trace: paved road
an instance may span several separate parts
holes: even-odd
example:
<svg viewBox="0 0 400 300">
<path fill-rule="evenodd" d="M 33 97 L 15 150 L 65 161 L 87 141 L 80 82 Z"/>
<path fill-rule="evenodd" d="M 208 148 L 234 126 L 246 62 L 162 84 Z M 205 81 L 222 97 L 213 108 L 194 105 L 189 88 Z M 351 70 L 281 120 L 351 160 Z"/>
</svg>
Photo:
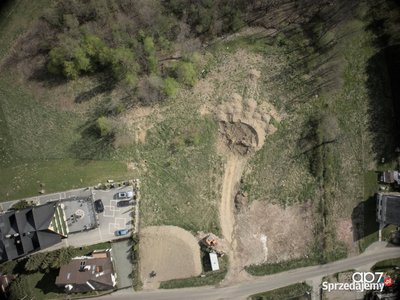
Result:
<svg viewBox="0 0 400 300">
<path fill-rule="evenodd" d="M 253 281 L 234 286 L 222 288 L 210 287 L 181 289 L 171 290 L 160 290 L 149 292 L 140 292 L 134 294 L 134 300 L 145 300 L 149 299 L 154 300 L 160 299 L 164 300 L 187 299 L 197 300 L 204 299 L 236 299 L 245 297 L 257 293 L 278 288 L 284 286 L 307 280 L 307 279 L 319 276 L 324 276 L 348 269 L 354 269 L 364 265 L 383 260 L 400 256 L 400 248 L 396 247 L 388 247 L 373 251 L 354 257 L 342 260 L 329 264 L 311 267 L 298 269 L 273 275 L 256 278 Z M 133 290 L 122 290 L 112 294 L 100 298 L 113 300 L 116 299 L 133 299 Z"/>
</svg>

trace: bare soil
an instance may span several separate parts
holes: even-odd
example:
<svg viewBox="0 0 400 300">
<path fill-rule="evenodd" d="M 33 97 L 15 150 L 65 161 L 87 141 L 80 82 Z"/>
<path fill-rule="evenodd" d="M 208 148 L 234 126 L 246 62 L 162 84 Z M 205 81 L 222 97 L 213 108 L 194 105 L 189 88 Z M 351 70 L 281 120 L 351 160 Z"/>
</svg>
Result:
<svg viewBox="0 0 400 300">
<path fill-rule="evenodd" d="M 142 229 L 140 233 L 140 240 L 139 251 L 141 259 L 140 262 L 140 273 L 143 284 L 143 289 L 148 290 L 158 288 L 161 281 L 165 281 L 173 279 L 184 278 L 201 275 L 202 270 L 200 256 L 200 248 L 197 239 L 189 232 L 175 226 L 153 226 Z M 150 279 L 149 274 L 153 271 L 156 273 L 156 277 Z"/>
<path fill-rule="evenodd" d="M 289 260 L 302 258 L 310 252 L 310 247 L 313 243 L 313 237 L 312 230 L 314 225 L 313 218 L 310 207 L 311 203 L 297 204 L 285 208 L 262 201 L 253 201 L 246 211 L 244 211 L 237 216 L 237 233 L 240 252 L 245 252 L 246 256 L 244 261 L 244 265 L 264 263 L 276 263 Z"/>
</svg>

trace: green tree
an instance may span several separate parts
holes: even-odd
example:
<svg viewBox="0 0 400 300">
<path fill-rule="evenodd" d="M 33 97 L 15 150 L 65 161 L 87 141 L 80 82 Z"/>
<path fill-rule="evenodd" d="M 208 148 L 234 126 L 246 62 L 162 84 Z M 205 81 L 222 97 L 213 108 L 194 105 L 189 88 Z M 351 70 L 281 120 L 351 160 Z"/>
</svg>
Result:
<svg viewBox="0 0 400 300">
<path fill-rule="evenodd" d="M 178 62 L 180 63 L 175 63 L 172 67 L 172 69 L 173 73 L 178 81 L 179 82 L 186 85 L 193 86 L 197 81 L 198 80 L 195 68 L 193 64 L 189 62 Z"/>
<path fill-rule="evenodd" d="M 74 61 L 76 69 L 80 71 L 89 71 L 91 66 L 90 58 L 87 55 L 85 51 L 82 47 L 78 47 L 74 49 L 73 53 L 74 57 Z"/>
<path fill-rule="evenodd" d="M 63 73 L 67 79 L 76 79 L 79 77 L 80 73 L 80 72 L 77 68 L 75 63 L 72 61 L 64 61 L 64 68 Z"/>
<path fill-rule="evenodd" d="M 48 65 L 47 66 L 49 72 L 55 74 L 60 74 L 62 69 L 63 64 L 66 58 L 65 57 L 64 51 L 59 47 L 54 47 L 49 53 L 50 61 Z"/>
<path fill-rule="evenodd" d="M 155 47 L 154 42 L 152 37 L 146 37 L 144 40 L 144 50 L 146 55 L 149 56 L 153 55 L 155 51 Z"/>
<path fill-rule="evenodd" d="M 28 202 L 25 200 L 22 200 L 18 201 L 15 205 L 14 203 L 13 208 L 17 209 L 20 210 L 18 209 L 23 209 L 27 207 L 28 206 Z"/>
<path fill-rule="evenodd" d="M 32 296 L 32 290 L 33 290 L 28 276 L 26 275 L 21 275 L 11 284 L 10 289 L 10 298 L 13 300 L 19 300 L 24 298 L 29 300 Z"/>
<path fill-rule="evenodd" d="M 25 269 L 28 271 L 38 271 L 43 263 L 47 255 L 47 253 L 40 253 L 39 251 L 39 253 L 31 255 L 28 259 L 25 265 Z"/>
<path fill-rule="evenodd" d="M 96 120 L 96 124 L 100 131 L 101 136 L 103 137 L 112 133 L 112 130 L 113 124 L 112 120 L 105 116 L 102 116 Z"/>
<path fill-rule="evenodd" d="M 149 74 L 156 74 L 158 70 L 158 62 L 157 58 L 153 56 L 149 56 L 148 59 L 148 63 L 147 67 L 148 67 Z"/>
<path fill-rule="evenodd" d="M 6 274 L 10 274 L 8 275 L 14 274 L 14 270 L 17 266 L 18 262 L 15 260 L 11 261 L 8 261 L 2 264 L 1 267 L 0 271 Z"/>
<path fill-rule="evenodd" d="M 174 79 L 170 77 L 167 77 L 164 81 L 163 90 L 164 94 L 171 97 L 175 95 L 177 92 L 179 87 L 179 83 Z"/>
</svg>

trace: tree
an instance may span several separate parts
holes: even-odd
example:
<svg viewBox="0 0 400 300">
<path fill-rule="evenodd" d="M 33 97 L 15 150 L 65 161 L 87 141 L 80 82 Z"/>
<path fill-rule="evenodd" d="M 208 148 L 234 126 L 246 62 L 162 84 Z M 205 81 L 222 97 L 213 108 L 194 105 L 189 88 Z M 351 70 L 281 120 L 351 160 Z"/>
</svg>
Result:
<svg viewBox="0 0 400 300">
<path fill-rule="evenodd" d="M 164 81 L 163 91 L 165 95 L 172 97 L 173 96 L 177 93 L 179 87 L 179 83 L 174 79 L 170 77 L 167 77 Z"/>
<path fill-rule="evenodd" d="M 148 59 L 148 63 L 147 67 L 149 72 L 149 74 L 156 74 L 158 70 L 158 62 L 157 58 L 153 56 L 149 56 Z"/>
<path fill-rule="evenodd" d="M 105 116 L 102 116 L 96 120 L 96 124 L 100 131 L 100 135 L 103 137 L 108 135 L 112 133 L 113 125 L 113 123 L 111 119 Z"/>
<path fill-rule="evenodd" d="M 149 56 L 153 55 L 155 51 L 155 46 L 152 37 L 146 37 L 144 40 L 144 50 L 146 55 Z"/>
<path fill-rule="evenodd" d="M 47 255 L 47 253 L 40 253 L 39 251 L 39 253 L 31 255 L 28 259 L 25 265 L 25 269 L 28 271 L 38 271 L 43 263 Z"/>
<path fill-rule="evenodd" d="M 12 300 L 19 300 L 24 298 L 29 300 L 32 296 L 32 287 L 28 276 L 26 275 L 21 275 L 11 284 L 10 289 L 10 296 Z"/>
<path fill-rule="evenodd" d="M 185 84 L 191 86 L 193 86 L 197 81 L 198 80 L 195 68 L 193 64 L 189 62 L 178 62 L 180 63 L 175 63 L 172 67 L 172 71 L 175 77 L 180 83 Z"/>
<path fill-rule="evenodd" d="M 28 202 L 25 200 L 22 200 L 18 201 L 15 205 L 14 203 L 13 208 L 17 209 L 18 210 L 26 208 L 28 206 Z"/>
</svg>

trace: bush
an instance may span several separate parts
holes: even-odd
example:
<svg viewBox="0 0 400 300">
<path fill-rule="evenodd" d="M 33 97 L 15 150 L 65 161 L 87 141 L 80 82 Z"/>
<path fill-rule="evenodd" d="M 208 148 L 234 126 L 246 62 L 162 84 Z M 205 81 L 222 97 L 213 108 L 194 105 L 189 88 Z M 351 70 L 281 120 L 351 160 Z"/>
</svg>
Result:
<svg viewBox="0 0 400 300">
<path fill-rule="evenodd" d="M 109 135 L 113 133 L 113 122 L 110 118 L 103 116 L 96 120 L 96 124 L 98 128 L 100 131 L 100 135 L 103 137 Z"/>
<path fill-rule="evenodd" d="M 163 93 L 168 96 L 172 97 L 173 96 L 177 93 L 179 87 L 179 83 L 174 80 L 173 78 L 169 77 L 167 77 L 164 81 L 163 89 Z"/>
<path fill-rule="evenodd" d="M 12 300 L 29 299 L 32 297 L 32 292 L 33 288 L 30 283 L 29 278 L 27 275 L 21 275 L 11 284 L 10 289 L 10 297 Z"/>
<path fill-rule="evenodd" d="M 13 208 L 18 210 L 26 208 L 28 206 L 28 202 L 25 200 L 22 200 L 18 201 L 15 205 L 14 203 Z"/>
<path fill-rule="evenodd" d="M 178 81 L 179 82 L 186 85 L 193 86 L 198 80 L 195 68 L 193 64 L 189 62 L 178 62 L 180 63 L 175 63 L 172 67 L 172 71 L 174 75 L 174 76 Z"/>
</svg>

